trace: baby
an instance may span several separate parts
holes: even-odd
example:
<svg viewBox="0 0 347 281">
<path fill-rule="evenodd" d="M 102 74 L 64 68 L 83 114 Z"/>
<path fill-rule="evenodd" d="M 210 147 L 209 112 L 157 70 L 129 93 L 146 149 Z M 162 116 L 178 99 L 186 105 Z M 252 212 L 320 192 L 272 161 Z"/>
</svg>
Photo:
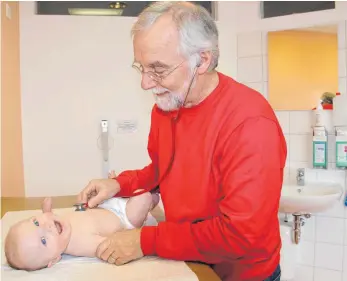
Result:
<svg viewBox="0 0 347 281">
<path fill-rule="evenodd" d="M 9 265 L 14 268 L 30 271 L 36 270 L 52 266 L 59 261 L 64 253 L 75 256 L 94 257 L 98 246 L 106 237 L 117 231 L 124 229 L 139 228 L 144 225 L 149 212 L 159 203 L 159 194 L 144 193 L 130 198 L 112 198 L 105 201 L 96 208 L 90 209 L 86 209 L 86 211 L 74 211 L 58 216 L 52 213 L 52 202 L 50 198 L 46 198 L 43 202 L 42 207 L 42 214 L 19 222 L 12 226 L 9 231 L 5 241 L 5 254 Z"/>
</svg>

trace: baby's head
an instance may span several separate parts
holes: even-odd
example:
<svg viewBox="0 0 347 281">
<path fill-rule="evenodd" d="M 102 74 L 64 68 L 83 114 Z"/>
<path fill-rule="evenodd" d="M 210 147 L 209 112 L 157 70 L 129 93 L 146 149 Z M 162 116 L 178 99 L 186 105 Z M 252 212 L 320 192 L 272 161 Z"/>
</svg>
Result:
<svg viewBox="0 0 347 281">
<path fill-rule="evenodd" d="M 5 241 L 5 252 L 8 263 L 13 268 L 26 270 L 29 271 L 36 270 L 51 266 L 61 259 L 61 255 L 66 249 L 70 240 L 71 232 L 71 224 L 66 220 L 53 214 L 51 210 L 51 199 L 46 199 L 43 204 L 43 213 L 37 216 L 19 222 L 12 226 L 9 231 Z"/>
</svg>

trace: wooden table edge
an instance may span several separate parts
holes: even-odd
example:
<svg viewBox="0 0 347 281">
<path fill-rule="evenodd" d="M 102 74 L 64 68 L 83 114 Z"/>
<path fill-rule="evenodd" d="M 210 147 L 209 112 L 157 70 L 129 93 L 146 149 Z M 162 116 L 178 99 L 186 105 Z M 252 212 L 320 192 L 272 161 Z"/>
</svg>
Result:
<svg viewBox="0 0 347 281">
<path fill-rule="evenodd" d="M 8 212 L 15 211 L 40 209 L 44 197 L 1 197 L 1 218 Z M 207 265 L 193 262 L 185 262 L 187 265 L 194 273 L 197 277 L 199 281 L 220 281 L 220 279 L 216 273 Z M 75 196 L 59 196 L 55 197 L 52 197 L 53 204 L 53 208 L 67 208 L 72 207 L 75 202 Z M 162 219 L 161 209 L 157 208 L 153 210 L 152 215 L 156 218 L 160 215 Z"/>
</svg>

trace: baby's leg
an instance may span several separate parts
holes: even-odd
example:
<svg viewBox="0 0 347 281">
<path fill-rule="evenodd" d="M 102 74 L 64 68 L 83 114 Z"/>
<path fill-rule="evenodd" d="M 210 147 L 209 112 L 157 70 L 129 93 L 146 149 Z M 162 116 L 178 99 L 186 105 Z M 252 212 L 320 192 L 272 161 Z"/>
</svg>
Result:
<svg viewBox="0 0 347 281">
<path fill-rule="evenodd" d="M 126 205 L 126 213 L 127 217 L 130 222 L 134 227 L 138 228 L 142 227 L 142 226 L 150 211 L 158 204 L 160 199 L 158 194 L 152 194 L 147 192 L 140 195 L 132 197 L 129 199 Z M 117 176 L 114 170 L 111 170 L 108 175 L 108 178 L 113 178 Z M 144 189 L 139 189 L 133 192 L 135 194 L 140 192 Z"/>
<path fill-rule="evenodd" d="M 148 192 L 142 194 L 137 196 L 131 197 L 127 203 L 126 207 L 126 211 L 127 217 L 132 225 L 136 228 L 138 228 L 142 227 L 147 217 L 149 212 L 158 204 L 159 200 L 159 195 L 157 194 L 152 194 Z"/>
</svg>

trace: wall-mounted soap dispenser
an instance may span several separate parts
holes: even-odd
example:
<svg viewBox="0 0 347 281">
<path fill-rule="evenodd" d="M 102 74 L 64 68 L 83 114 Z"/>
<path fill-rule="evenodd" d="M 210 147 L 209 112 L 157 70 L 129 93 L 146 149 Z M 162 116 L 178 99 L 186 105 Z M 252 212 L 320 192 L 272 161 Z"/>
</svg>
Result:
<svg viewBox="0 0 347 281">
<path fill-rule="evenodd" d="M 326 169 L 327 167 L 327 160 L 328 154 L 327 156 L 328 144 L 328 134 L 326 129 L 323 123 L 323 118 L 322 114 L 323 110 L 321 103 L 319 103 L 315 111 L 315 125 L 313 128 L 313 168 L 317 168 Z"/>
<path fill-rule="evenodd" d="M 336 147 L 335 145 L 336 151 L 336 167 L 340 169 L 347 169 L 347 127 L 337 127 L 335 130 L 335 135 Z"/>
<path fill-rule="evenodd" d="M 321 127 L 315 126 L 313 129 L 313 168 L 319 168 L 326 169 L 327 167 L 327 160 L 328 154 L 327 156 L 327 151 L 328 143 L 327 145 L 328 139 L 327 132 L 325 128 L 326 127 Z"/>
<path fill-rule="evenodd" d="M 337 93 L 333 103 L 333 121 L 335 129 L 335 138 L 336 146 L 335 144 L 336 160 L 336 167 L 340 169 L 347 169 L 347 110 L 346 112 L 347 104 L 347 93 L 341 94 L 342 93 Z"/>
</svg>

